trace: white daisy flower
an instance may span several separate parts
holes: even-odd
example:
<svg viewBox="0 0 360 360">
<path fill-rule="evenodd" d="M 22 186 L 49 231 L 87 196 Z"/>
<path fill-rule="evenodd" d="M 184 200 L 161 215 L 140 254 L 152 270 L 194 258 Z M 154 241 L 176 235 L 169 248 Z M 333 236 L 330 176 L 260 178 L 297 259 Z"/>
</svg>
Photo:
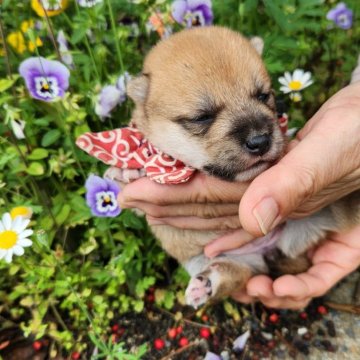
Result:
<svg viewBox="0 0 360 360">
<path fill-rule="evenodd" d="M 289 96 L 292 101 L 295 102 L 300 102 L 302 100 L 302 96 L 300 92 L 291 92 Z"/>
<path fill-rule="evenodd" d="M 0 260 L 3 259 L 8 263 L 10 263 L 14 254 L 20 256 L 24 254 L 24 247 L 32 246 L 32 241 L 27 238 L 34 233 L 31 229 L 26 229 L 26 228 L 30 222 L 30 219 L 25 219 L 21 216 L 18 216 L 13 220 L 10 213 L 5 213 L 0 221 Z"/>
<path fill-rule="evenodd" d="M 298 92 L 309 86 L 314 82 L 311 78 L 311 73 L 309 72 L 304 72 L 304 70 L 300 69 L 296 69 L 293 73 L 293 74 L 288 73 L 290 72 L 285 72 L 284 76 L 279 78 L 278 80 L 282 86 L 280 87 L 280 91 L 284 92 L 282 93 Z"/>
</svg>

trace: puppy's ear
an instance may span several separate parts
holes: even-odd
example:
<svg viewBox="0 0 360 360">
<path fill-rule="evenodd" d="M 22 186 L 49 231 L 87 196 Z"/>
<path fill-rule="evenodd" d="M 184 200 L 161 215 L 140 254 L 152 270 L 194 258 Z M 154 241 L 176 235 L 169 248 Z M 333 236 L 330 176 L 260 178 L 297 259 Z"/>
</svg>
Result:
<svg viewBox="0 0 360 360">
<path fill-rule="evenodd" d="M 257 36 L 253 37 L 250 40 L 251 45 L 255 48 L 259 55 L 262 55 L 264 46 L 264 42 L 263 39 Z"/>
<path fill-rule="evenodd" d="M 131 79 L 127 85 L 127 93 L 130 98 L 136 103 L 143 104 L 145 101 L 147 97 L 149 86 L 149 80 L 148 76 L 144 75 L 139 76 Z"/>
</svg>

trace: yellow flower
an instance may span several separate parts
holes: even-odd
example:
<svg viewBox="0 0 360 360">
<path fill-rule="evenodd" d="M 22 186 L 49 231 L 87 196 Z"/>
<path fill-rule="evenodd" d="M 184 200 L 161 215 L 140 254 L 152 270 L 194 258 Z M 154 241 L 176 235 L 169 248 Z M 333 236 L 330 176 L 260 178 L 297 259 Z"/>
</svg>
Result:
<svg viewBox="0 0 360 360">
<path fill-rule="evenodd" d="M 21 23 L 20 27 L 21 31 L 25 34 L 26 33 L 28 29 L 32 29 L 34 26 L 34 22 L 31 18 L 30 20 L 26 20 Z"/>
<path fill-rule="evenodd" d="M 11 218 L 14 220 L 16 217 L 21 216 L 25 219 L 29 219 L 31 218 L 33 213 L 31 208 L 24 206 L 19 206 L 11 209 L 10 214 Z"/>
<path fill-rule="evenodd" d="M 19 54 L 20 54 L 24 53 L 27 49 L 24 36 L 23 36 L 22 32 L 18 31 L 10 33 L 7 37 L 7 41 L 12 48 Z"/>
<path fill-rule="evenodd" d="M 43 45 L 43 44 L 42 40 L 38 37 L 37 36 L 35 43 L 33 41 L 29 41 L 28 44 L 28 48 L 30 52 L 34 52 L 38 46 L 39 47 Z"/>
<path fill-rule="evenodd" d="M 41 17 L 45 17 L 45 13 L 44 8 L 45 8 L 47 16 L 51 17 L 59 14 L 65 10 L 68 5 L 69 0 L 31 0 L 31 4 L 32 8 L 36 13 L 37 15 Z"/>
<path fill-rule="evenodd" d="M 35 51 L 36 47 L 39 47 L 43 45 L 43 43 L 40 37 L 36 37 L 35 42 L 30 40 L 26 44 L 26 40 L 24 36 L 28 30 L 34 28 L 34 21 L 30 19 L 31 20 L 26 20 L 21 23 L 20 27 L 21 31 L 18 31 L 10 33 L 7 38 L 7 41 L 15 51 L 19 54 L 21 54 L 28 50 L 31 52 Z"/>
</svg>

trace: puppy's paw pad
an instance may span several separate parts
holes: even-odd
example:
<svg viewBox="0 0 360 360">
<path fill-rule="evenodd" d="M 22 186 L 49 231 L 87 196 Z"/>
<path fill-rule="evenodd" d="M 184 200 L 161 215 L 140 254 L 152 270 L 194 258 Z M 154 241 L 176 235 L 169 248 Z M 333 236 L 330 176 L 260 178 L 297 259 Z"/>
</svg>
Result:
<svg viewBox="0 0 360 360">
<path fill-rule="evenodd" d="M 196 308 L 204 304 L 212 295 L 212 286 L 211 281 L 209 278 L 202 276 L 198 276 L 191 279 L 185 293 L 186 302 L 187 304 Z"/>
</svg>

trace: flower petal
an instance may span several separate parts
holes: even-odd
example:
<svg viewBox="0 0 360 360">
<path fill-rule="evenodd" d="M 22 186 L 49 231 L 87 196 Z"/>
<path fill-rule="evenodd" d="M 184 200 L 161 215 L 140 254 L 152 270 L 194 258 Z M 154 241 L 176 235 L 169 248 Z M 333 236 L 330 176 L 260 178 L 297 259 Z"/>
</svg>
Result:
<svg viewBox="0 0 360 360">
<path fill-rule="evenodd" d="M 2 220 L 4 227 L 5 230 L 10 230 L 12 225 L 12 221 L 11 216 L 9 213 L 4 213 L 4 216 L 3 214 Z"/>
<path fill-rule="evenodd" d="M 285 94 L 289 93 L 290 91 L 291 93 L 291 89 L 289 87 L 285 86 L 281 86 L 280 88 L 280 92 L 281 91 Z"/>
<path fill-rule="evenodd" d="M 246 332 L 241 335 L 237 338 L 235 340 L 233 344 L 233 349 L 242 350 L 244 349 L 247 341 L 250 336 L 250 330 L 247 330 Z"/>
<path fill-rule="evenodd" d="M 188 6 L 186 0 L 177 0 L 173 2 L 171 6 L 171 12 L 172 16 L 175 20 L 177 22 L 180 24 L 182 24 L 184 20 L 184 16 L 188 8 Z"/>
<path fill-rule="evenodd" d="M 20 239 L 17 242 L 18 245 L 24 247 L 28 247 L 32 245 L 34 243 L 31 240 L 24 238 Z"/>
<path fill-rule="evenodd" d="M 7 263 L 11 263 L 12 261 L 12 259 L 13 253 L 11 249 L 9 249 L 9 251 L 8 249 L 4 258 Z"/>
<path fill-rule="evenodd" d="M 294 73 L 293 74 L 292 79 L 295 81 L 301 81 L 304 74 L 304 70 L 300 69 L 295 69 Z"/>
<path fill-rule="evenodd" d="M 19 239 L 23 239 L 28 237 L 32 235 L 33 234 L 33 230 L 29 229 L 27 229 L 25 230 L 19 234 Z"/>
<path fill-rule="evenodd" d="M 22 256 L 24 254 L 24 250 L 23 247 L 19 246 L 20 245 L 15 245 L 12 249 L 13 253 L 18 256 Z"/>
<path fill-rule="evenodd" d="M 278 78 L 279 83 L 285 86 L 288 86 L 289 82 L 284 78 L 286 77 L 282 77 Z"/>
</svg>

